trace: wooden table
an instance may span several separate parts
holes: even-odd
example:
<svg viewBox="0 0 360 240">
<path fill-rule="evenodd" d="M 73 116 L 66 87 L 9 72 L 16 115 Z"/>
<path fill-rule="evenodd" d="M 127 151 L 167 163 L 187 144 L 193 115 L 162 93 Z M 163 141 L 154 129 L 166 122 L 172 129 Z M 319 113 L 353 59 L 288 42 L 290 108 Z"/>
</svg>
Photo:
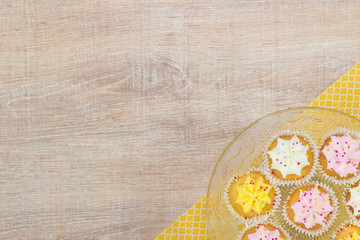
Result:
<svg viewBox="0 0 360 240">
<path fill-rule="evenodd" d="M 0 239 L 152 239 L 204 194 L 213 168 L 223 149 L 240 130 L 261 116 L 285 108 L 305 105 L 360 59 L 360 1 L 255 0 L 173 1 L 95 0 L 39 1 L 2 0 L 0 11 Z"/>
</svg>

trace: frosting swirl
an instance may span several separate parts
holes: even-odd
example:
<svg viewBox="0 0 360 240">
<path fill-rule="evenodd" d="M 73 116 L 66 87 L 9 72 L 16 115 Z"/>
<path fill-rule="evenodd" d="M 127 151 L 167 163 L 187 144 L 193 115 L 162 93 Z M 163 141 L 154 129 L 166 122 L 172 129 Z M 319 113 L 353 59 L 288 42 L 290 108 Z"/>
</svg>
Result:
<svg viewBox="0 0 360 240">
<path fill-rule="evenodd" d="M 355 216 L 359 216 L 360 214 L 360 185 L 358 186 L 349 190 L 350 194 L 350 198 L 348 202 L 346 204 L 349 206 L 353 207 Z"/>
<path fill-rule="evenodd" d="M 281 240 L 280 234 L 279 230 L 275 229 L 271 231 L 271 230 L 266 229 L 263 225 L 261 225 L 256 228 L 256 232 L 254 233 L 249 233 L 248 235 L 248 239 L 251 240 Z"/>
<path fill-rule="evenodd" d="M 248 176 L 247 176 L 244 183 L 236 187 L 238 194 L 236 202 L 241 205 L 245 213 L 249 212 L 253 210 L 259 215 L 265 206 L 265 205 L 271 203 L 271 200 L 269 196 L 269 193 L 272 188 L 269 184 L 265 183 L 262 177 L 254 179 Z"/>
<path fill-rule="evenodd" d="M 358 141 L 347 134 L 343 136 L 332 136 L 329 145 L 324 147 L 322 152 L 326 158 L 327 162 L 327 168 L 334 171 L 341 177 L 345 177 L 349 174 L 355 174 L 358 170 L 358 165 L 360 161 L 360 156 L 359 141 Z"/>
<path fill-rule="evenodd" d="M 360 239 L 360 235 L 357 235 L 359 234 L 355 231 L 353 232 L 352 233 L 347 235 L 340 240 L 358 240 Z"/>
<path fill-rule="evenodd" d="M 286 140 L 279 137 L 277 140 L 277 144 L 275 148 L 267 152 L 272 160 L 271 168 L 278 170 L 281 174 L 285 179 L 287 175 L 294 174 L 301 176 L 301 171 L 305 166 L 310 165 L 308 160 L 307 153 L 309 147 L 302 144 L 297 136 L 293 136 L 290 140 Z"/>
<path fill-rule="evenodd" d="M 306 229 L 309 229 L 316 225 L 316 224 L 325 225 L 328 214 L 333 210 L 333 207 L 331 206 L 329 198 L 330 198 L 329 194 L 323 193 L 319 191 L 318 187 L 315 187 L 310 190 L 306 191 L 300 190 L 300 194 L 297 202 L 291 206 L 295 214 L 294 220 L 298 223 L 303 223 Z"/>
</svg>

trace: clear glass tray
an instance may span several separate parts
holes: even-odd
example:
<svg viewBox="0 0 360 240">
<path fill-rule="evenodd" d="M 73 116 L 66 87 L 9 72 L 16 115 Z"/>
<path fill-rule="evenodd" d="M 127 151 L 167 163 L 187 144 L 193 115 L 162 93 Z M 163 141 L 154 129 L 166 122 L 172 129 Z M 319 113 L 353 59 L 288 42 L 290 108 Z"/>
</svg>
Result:
<svg viewBox="0 0 360 240">
<path fill-rule="evenodd" d="M 322 138 L 329 132 L 339 128 L 345 128 L 360 131 L 360 121 L 355 118 L 341 112 L 329 109 L 313 107 L 303 107 L 299 108 L 294 108 L 276 112 L 268 115 L 254 122 L 238 135 L 228 146 L 222 154 L 215 167 L 209 184 L 207 196 L 207 211 L 208 229 L 212 239 L 236 239 L 243 228 L 246 227 L 244 220 L 235 218 L 228 209 L 224 199 L 224 190 L 229 178 L 236 174 L 241 174 L 250 168 L 257 168 L 262 166 L 264 160 L 262 154 L 267 141 L 275 132 L 286 130 L 290 130 L 301 131 L 311 136 L 314 141 L 319 146 Z M 337 228 L 342 224 L 345 219 L 349 219 L 341 200 L 343 189 L 339 186 L 333 186 L 335 184 L 326 182 L 336 189 L 336 194 L 339 201 L 339 214 L 334 224 L 323 234 L 317 237 L 309 237 L 299 234 L 287 228 L 289 234 L 295 239 L 320 239 L 329 240 Z M 273 218 L 280 217 L 275 214 Z"/>
</svg>

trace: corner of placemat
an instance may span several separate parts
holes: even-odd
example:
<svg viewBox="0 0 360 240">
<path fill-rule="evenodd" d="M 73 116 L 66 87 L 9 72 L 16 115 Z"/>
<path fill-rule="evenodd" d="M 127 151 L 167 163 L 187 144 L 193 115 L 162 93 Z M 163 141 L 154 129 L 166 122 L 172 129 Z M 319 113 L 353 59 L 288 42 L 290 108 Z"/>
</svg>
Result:
<svg viewBox="0 0 360 240">
<path fill-rule="evenodd" d="M 329 108 L 343 112 L 360 119 L 359 105 L 360 101 L 360 62 L 357 63 L 310 103 L 309 106 L 316 106 Z M 153 240 L 211 240 L 207 229 L 206 220 L 206 196 L 205 196 L 182 215 Z"/>
<path fill-rule="evenodd" d="M 176 220 L 166 229 L 153 240 L 211 240 L 207 230 L 206 213 L 206 195 L 199 200 L 199 201 Z"/>
<path fill-rule="evenodd" d="M 343 112 L 360 119 L 359 105 L 360 99 L 360 61 L 349 70 L 338 79 L 323 92 L 310 103 L 309 106 L 316 106 L 329 108 Z"/>
</svg>

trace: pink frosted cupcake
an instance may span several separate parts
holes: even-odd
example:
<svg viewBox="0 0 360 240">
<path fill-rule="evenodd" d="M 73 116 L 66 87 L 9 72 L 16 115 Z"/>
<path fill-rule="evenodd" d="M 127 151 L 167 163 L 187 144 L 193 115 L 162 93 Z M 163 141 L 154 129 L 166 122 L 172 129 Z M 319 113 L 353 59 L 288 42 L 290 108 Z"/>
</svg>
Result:
<svg viewBox="0 0 360 240">
<path fill-rule="evenodd" d="M 338 204 L 333 191 L 324 184 L 317 182 L 312 182 L 307 185 L 295 188 L 289 196 L 283 214 L 288 223 L 297 231 L 313 236 L 320 234 L 332 225 L 336 217 Z"/>
<path fill-rule="evenodd" d="M 268 240 L 290 240 L 291 238 L 283 228 L 272 223 L 261 223 L 263 224 L 254 225 L 250 225 L 250 226 L 245 228 L 242 232 L 237 239 L 238 240 L 261 240 L 259 239 Z"/>
<path fill-rule="evenodd" d="M 320 165 L 323 171 L 329 179 L 337 183 L 342 184 L 346 184 L 355 182 L 358 178 L 360 158 L 360 141 L 356 139 L 355 134 L 351 134 L 342 132 L 340 133 L 332 134 L 327 137 L 324 141 L 324 143 L 321 149 L 321 154 L 319 158 Z"/>
</svg>

